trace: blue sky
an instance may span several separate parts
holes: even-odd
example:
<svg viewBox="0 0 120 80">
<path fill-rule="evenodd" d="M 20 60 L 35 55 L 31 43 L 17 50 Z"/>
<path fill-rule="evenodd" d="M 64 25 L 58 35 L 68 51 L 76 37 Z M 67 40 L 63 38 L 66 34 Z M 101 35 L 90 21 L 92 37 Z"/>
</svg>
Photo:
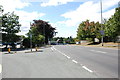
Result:
<svg viewBox="0 0 120 80">
<path fill-rule="evenodd" d="M 30 22 L 31 22 L 35 19 L 41 19 L 47 21 L 54 27 L 56 27 L 56 31 L 59 33 L 55 36 L 58 37 L 70 37 L 68 36 L 76 37 L 76 33 L 78 26 L 81 22 L 87 20 L 85 19 L 89 19 L 91 21 L 100 21 L 100 1 L 98 0 L 1 0 L 0 3 L 1 4 L 2 4 L 5 10 L 5 12 L 10 12 L 14 11 L 19 17 L 20 15 L 20 20 L 19 20 L 22 25 L 21 28 L 21 32 L 17 34 L 22 35 L 24 35 L 29 31 L 30 27 Z M 119 0 L 102 0 L 103 4 L 103 18 L 105 18 L 107 19 L 113 15 L 115 11 L 115 9 L 118 5 Z"/>
</svg>

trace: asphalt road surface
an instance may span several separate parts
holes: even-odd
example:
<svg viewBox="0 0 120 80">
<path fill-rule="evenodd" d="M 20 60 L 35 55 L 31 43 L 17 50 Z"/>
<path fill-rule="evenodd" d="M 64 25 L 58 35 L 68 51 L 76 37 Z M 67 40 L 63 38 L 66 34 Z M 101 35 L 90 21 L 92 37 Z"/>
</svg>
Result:
<svg viewBox="0 0 120 80">
<path fill-rule="evenodd" d="M 47 48 L 40 49 L 44 52 L 36 52 L 28 53 L 24 53 L 24 51 L 20 53 L 12 54 L 4 54 L 3 52 L 2 59 L 2 68 L 3 66 L 2 74 L 2 78 L 118 78 L 118 54 L 117 50 L 113 49 L 96 48 L 92 47 L 87 47 L 72 45 L 74 46 L 68 45 L 58 45 Z"/>
<path fill-rule="evenodd" d="M 88 68 L 93 71 L 93 73 L 97 74 L 99 78 L 118 78 L 118 50 L 116 49 L 104 48 L 92 47 L 72 45 L 62 46 L 63 45 L 59 46 L 54 46 L 54 47 L 57 51 L 61 51 L 61 53 L 64 53 L 71 58 L 77 61 L 78 63 L 79 64 L 84 65 Z"/>
</svg>

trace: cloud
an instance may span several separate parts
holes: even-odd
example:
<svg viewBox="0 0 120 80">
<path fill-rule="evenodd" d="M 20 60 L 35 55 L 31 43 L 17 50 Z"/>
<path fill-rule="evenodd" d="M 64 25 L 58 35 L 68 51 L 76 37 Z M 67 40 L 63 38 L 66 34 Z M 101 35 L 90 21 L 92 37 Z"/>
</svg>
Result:
<svg viewBox="0 0 120 80">
<path fill-rule="evenodd" d="M 31 23 L 34 19 L 38 19 L 46 14 L 43 13 L 33 12 L 30 13 L 25 11 L 15 11 L 15 14 L 19 15 L 19 20 L 21 25 L 22 24 L 21 28 L 21 32 L 19 34 L 25 35 L 29 30 L 30 28 L 30 21 Z"/>
<path fill-rule="evenodd" d="M 68 20 L 62 21 L 60 22 L 64 24 L 67 26 L 78 26 L 80 22 L 84 21 L 88 19 L 91 21 L 96 21 L 94 22 L 99 21 L 100 21 L 101 18 L 100 13 L 100 2 L 86 1 L 88 2 L 85 2 L 79 6 L 76 10 L 68 12 L 65 13 L 61 15 L 63 17 L 67 19 Z M 103 3 L 104 1 L 103 6 L 104 4 L 103 9 L 103 11 L 107 10 L 107 11 L 103 13 L 103 18 L 108 18 L 112 15 L 114 14 L 115 10 L 116 9 L 108 9 L 110 8 L 116 4 L 117 4 L 117 0 L 115 2 L 111 3 L 111 1 L 112 0 L 108 0 L 106 1 L 104 0 Z M 107 3 L 109 3 L 110 1 L 110 4 Z"/>
<path fill-rule="evenodd" d="M 117 4 L 118 6 L 118 3 L 120 0 L 113 0 L 115 1 L 111 0 L 103 0 L 102 3 L 103 7 L 103 11 L 108 9 L 112 7 Z"/>
<path fill-rule="evenodd" d="M 115 8 L 108 11 L 103 13 L 103 18 L 108 19 L 115 13 L 115 9 Z"/>
<path fill-rule="evenodd" d="M 16 10 L 17 9 L 21 9 L 25 7 L 30 5 L 30 3 L 22 2 L 20 1 L 22 0 L 0 0 L 0 5 L 2 5 L 4 9 L 5 13 L 7 10 L 7 12 L 11 12 Z"/>
<path fill-rule="evenodd" d="M 69 2 L 81 2 L 92 1 L 90 0 L 38 0 L 42 3 L 39 5 L 43 7 L 52 6 L 56 6 L 66 4 Z M 99 0 L 91 0 L 95 2 Z"/>
<path fill-rule="evenodd" d="M 16 9 L 22 9 L 22 8 L 30 6 L 31 4 L 27 2 L 23 2 L 20 0 L 0 0 L 0 4 L 3 6 L 5 12 L 3 13 L 9 12 L 13 12 L 13 10 L 15 14 L 19 16 L 19 21 L 21 25 L 22 25 L 20 29 L 21 29 L 21 32 L 17 34 L 24 35 L 29 31 L 30 27 L 30 22 L 34 20 L 35 19 L 37 19 L 45 15 L 44 13 L 40 13 L 35 11 L 34 12 L 30 12 L 19 10 Z"/>
<path fill-rule="evenodd" d="M 63 17 L 68 20 L 59 21 L 55 23 L 55 27 L 56 25 L 57 27 L 58 34 L 55 36 L 64 36 L 66 37 L 71 36 L 76 37 L 76 34 L 78 33 L 76 33 L 78 25 L 81 23 L 79 22 L 86 21 L 84 20 L 89 19 L 91 21 L 96 21 L 94 22 L 99 21 L 101 22 L 100 5 L 100 2 L 96 1 L 98 2 L 94 1 L 88 1 L 86 2 L 82 3 L 84 4 L 80 4 L 80 6 L 76 9 L 72 11 L 67 12 L 61 15 Z M 113 4 L 111 4 L 111 1 L 109 0 L 105 1 L 102 2 L 104 2 L 103 5 L 103 12 L 104 10 L 103 14 L 103 18 L 106 18 L 107 19 L 111 17 L 111 14 L 112 16 L 115 12 L 115 8 L 110 8 L 117 4 L 117 1 L 113 2 Z M 109 3 L 110 1 L 110 4 L 107 3 Z M 62 33 L 59 33 L 60 32 Z"/>
<path fill-rule="evenodd" d="M 41 17 L 45 15 L 44 13 L 32 12 L 20 11 L 15 11 L 16 14 L 20 16 L 20 21 L 24 21 L 22 20 L 28 21 Z"/>
<path fill-rule="evenodd" d="M 41 6 L 43 7 L 50 6 L 56 6 L 64 4 L 67 4 L 69 2 L 73 2 L 75 0 L 50 0 L 47 2 L 42 2 Z"/>
<path fill-rule="evenodd" d="M 58 32 L 55 37 L 67 37 L 65 38 L 72 36 L 72 37 L 76 37 L 76 29 L 73 28 L 75 27 L 71 27 L 71 28 L 67 26 L 66 26 L 62 23 L 59 21 L 57 22 L 51 23 L 51 26 L 56 28 L 56 32 Z"/>
</svg>

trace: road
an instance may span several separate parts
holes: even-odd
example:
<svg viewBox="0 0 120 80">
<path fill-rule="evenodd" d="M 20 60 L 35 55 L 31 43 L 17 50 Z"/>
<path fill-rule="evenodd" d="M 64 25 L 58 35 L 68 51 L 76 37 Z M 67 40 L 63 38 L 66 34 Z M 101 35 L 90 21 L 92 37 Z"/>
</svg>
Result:
<svg viewBox="0 0 120 80">
<path fill-rule="evenodd" d="M 64 53 L 71 58 L 77 61 L 79 64 L 84 65 L 86 66 L 101 78 L 118 78 L 118 50 L 116 49 L 105 48 L 91 47 L 84 46 L 70 45 L 64 46 L 60 45 L 62 46 L 54 46 L 57 51 L 61 51 L 61 53 Z"/>
<path fill-rule="evenodd" d="M 4 78 L 116 78 L 118 77 L 117 73 L 118 75 L 118 54 L 117 50 L 111 49 L 96 48 L 92 47 L 88 47 L 72 45 L 58 45 L 47 48 L 44 48 L 40 49 L 44 52 L 37 52 L 27 53 L 21 52 L 23 53 L 9 54 L 3 54 L 2 57 L 2 67 L 3 65 L 2 76 Z"/>
</svg>

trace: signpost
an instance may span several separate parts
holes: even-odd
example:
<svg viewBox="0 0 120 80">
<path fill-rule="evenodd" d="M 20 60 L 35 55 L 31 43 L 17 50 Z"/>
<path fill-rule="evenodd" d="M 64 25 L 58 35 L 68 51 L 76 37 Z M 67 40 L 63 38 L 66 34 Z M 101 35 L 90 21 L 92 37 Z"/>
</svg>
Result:
<svg viewBox="0 0 120 80">
<path fill-rule="evenodd" d="M 32 34 L 30 34 L 30 41 L 31 53 L 32 51 Z"/>
<path fill-rule="evenodd" d="M 103 36 L 104 35 L 104 31 L 102 30 L 101 29 L 100 34 Z"/>
</svg>

